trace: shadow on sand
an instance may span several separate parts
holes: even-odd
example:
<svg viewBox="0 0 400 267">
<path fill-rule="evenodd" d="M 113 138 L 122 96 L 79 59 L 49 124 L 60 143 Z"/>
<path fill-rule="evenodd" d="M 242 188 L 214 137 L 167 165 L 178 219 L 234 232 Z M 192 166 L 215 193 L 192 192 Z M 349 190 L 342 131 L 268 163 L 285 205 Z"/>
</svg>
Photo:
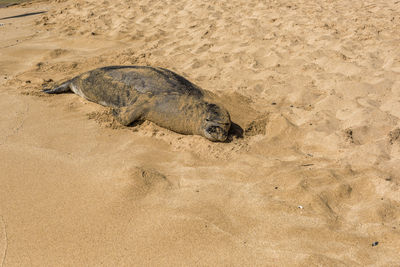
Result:
<svg viewBox="0 0 400 267">
<path fill-rule="evenodd" d="M 46 13 L 48 11 L 41 11 L 37 12 L 34 12 L 22 14 L 13 16 L 6 17 L 0 18 L 0 20 L 2 20 L 16 18 L 28 16 L 42 14 L 42 13 Z"/>
<path fill-rule="evenodd" d="M 243 138 L 244 131 L 242 127 L 237 124 L 233 122 L 232 122 L 229 130 L 228 137 L 226 141 L 227 143 L 232 142 L 234 138 Z"/>
</svg>

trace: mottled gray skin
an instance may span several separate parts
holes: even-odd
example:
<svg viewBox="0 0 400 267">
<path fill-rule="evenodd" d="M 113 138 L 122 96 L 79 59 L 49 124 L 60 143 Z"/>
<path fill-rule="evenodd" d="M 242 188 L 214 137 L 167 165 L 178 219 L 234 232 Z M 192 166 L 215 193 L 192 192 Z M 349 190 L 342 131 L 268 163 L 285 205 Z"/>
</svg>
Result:
<svg viewBox="0 0 400 267">
<path fill-rule="evenodd" d="M 128 125 L 137 120 L 148 120 L 173 131 L 183 134 L 194 134 L 203 136 L 209 140 L 222 142 L 226 140 L 231 123 L 229 112 L 222 107 L 206 101 L 206 92 L 179 75 L 166 69 L 143 66 L 110 66 L 93 70 L 82 74 L 62 84 L 56 88 L 43 91 L 50 94 L 63 93 L 70 90 L 86 99 L 104 106 L 113 107 L 113 114 L 121 124 Z"/>
</svg>

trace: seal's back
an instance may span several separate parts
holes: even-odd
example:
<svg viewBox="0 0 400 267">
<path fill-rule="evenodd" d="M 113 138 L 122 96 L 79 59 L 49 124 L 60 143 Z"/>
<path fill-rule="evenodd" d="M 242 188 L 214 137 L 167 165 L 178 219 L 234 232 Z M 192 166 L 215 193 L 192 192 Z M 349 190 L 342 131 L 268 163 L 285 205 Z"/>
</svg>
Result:
<svg viewBox="0 0 400 267">
<path fill-rule="evenodd" d="M 108 66 L 90 71 L 78 76 L 71 81 L 73 85 L 86 99 L 109 106 L 120 107 L 129 105 L 137 99 L 141 94 L 155 95 L 169 95 L 174 94 L 191 96 L 197 98 L 202 98 L 204 95 L 201 89 L 190 82 L 183 77 L 169 70 L 161 68 L 156 68 L 145 66 Z"/>
</svg>

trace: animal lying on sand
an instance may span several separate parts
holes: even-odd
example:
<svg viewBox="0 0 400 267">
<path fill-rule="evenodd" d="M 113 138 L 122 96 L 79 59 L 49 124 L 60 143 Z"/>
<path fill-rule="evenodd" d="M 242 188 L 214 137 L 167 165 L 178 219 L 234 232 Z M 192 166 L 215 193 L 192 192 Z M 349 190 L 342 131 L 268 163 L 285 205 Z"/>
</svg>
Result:
<svg viewBox="0 0 400 267">
<path fill-rule="evenodd" d="M 182 134 L 191 134 L 200 135 L 212 141 L 226 141 L 231 124 L 229 112 L 221 106 L 209 102 L 207 97 L 210 93 L 198 87 L 179 75 L 167 69 L 144 66 L 109 66 L 100 68 L 81 74 L 53 89 L 42 90 L 49 94 L 56 94 L 70 91 L 90 101 L 113 108 L 112 113 L 121 124 L 128 125 L 138 120 L 149 120 L 160 126 Z"/>
</svg>

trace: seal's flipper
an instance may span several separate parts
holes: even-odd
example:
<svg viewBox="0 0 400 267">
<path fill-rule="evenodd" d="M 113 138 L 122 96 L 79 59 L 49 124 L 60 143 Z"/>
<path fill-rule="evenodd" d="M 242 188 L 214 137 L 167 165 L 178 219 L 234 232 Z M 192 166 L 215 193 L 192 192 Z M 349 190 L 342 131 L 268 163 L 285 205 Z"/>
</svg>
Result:
<svg viewBox="0 0 400 267">
<path fill-rule="evenodd" d="M 113 108 L 112 111 L 113 116 L 119 121 L 122 125 L 127 126 L 136 121 L 144 117 L 148 110 L 147 104 L 143 104 L 137 105 L 138 104 L 134 104 L 129 106 L 120 108 Z"/>
<path fill-rule="evenodd" d="M 48 94 L 57 94 L 64 93 L 70 91 L 71 91 L 70 84 L 71 86 L 71 81 L 68 81 L 53 89 L 45 89 L 41 91 Z"/>
</svg>

